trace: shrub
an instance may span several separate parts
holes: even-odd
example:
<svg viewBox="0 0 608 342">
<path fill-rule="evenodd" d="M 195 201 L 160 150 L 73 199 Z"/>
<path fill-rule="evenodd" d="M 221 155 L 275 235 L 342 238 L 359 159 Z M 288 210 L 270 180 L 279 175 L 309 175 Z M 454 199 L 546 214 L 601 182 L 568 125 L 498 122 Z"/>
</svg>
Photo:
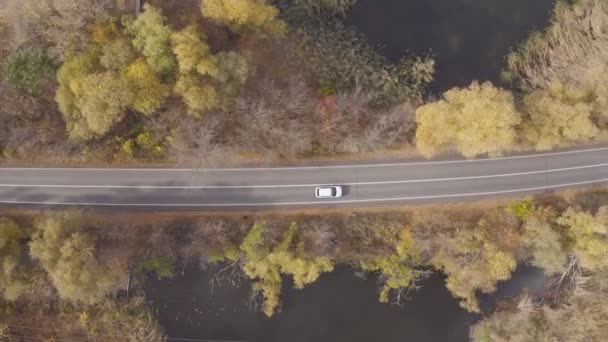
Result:
<svg viewBox="0 0 608 342">
<path fill-rule="evenodd" d="M 141 264 L 140 269 L 145 272 L 154 272 L 158 278 L 166 278 L 174 276 L 173 262 L 170 258 L 162 256 L 155 256 L 146 260 Z"/>
<path fill-rule="evenodd" d="M 308 15 L 323 16 L 345 16 L 348 10 L 350 10 L 355 4 L 357 0 L 296 0 L 295 5 L 305 10 Z"/>
<path fill-rule="evenodd" d="M 40 84 L 43 80 L 51 77 L 54 73 L 55 67 L 51 59 L 40 49 L 33 49 L 29 50 L 17 50 L 10 53 L 3 64 L 3 71 L 5 80 L 16 87 L 31 94 L 36 92 Z"/>
<path fill-rule="evenodd" d="M 347 93 L 357 89 L 361 89 L 372 96 L 374 104 L 390 106 L 401 102 L 407 99 L 417 99 L 421 97 L 425 87 L 433 80 L 434 62 L 431 58 L 409 56 L 404 58 L 396 65 L 390 63 L 370 46 L 362 35 L 340 24 L 317 24 L 305 25 L 292 33 L 291 59 L 299 63 L 309 81 L 319 89 L 331 89 L 339 93 Z"/>
</svg>

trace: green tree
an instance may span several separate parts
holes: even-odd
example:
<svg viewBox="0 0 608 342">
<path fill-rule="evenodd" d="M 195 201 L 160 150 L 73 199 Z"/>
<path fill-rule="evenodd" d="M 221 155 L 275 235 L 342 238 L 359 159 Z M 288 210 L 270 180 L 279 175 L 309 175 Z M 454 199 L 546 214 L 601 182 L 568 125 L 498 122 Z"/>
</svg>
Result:
<svg viewBox="0 0 608 342">
<path fill-rule="evenodd" d="M 64 299 L 92 304 L 99 303 L 117 288 L 117 284 L 121 276 L 121 270 L 109 264 L 103 264 L 96 255 L 96 242 L 94 237 L 82 229 L 79 214 L 71 212 L 58 212 L 49 214 L 36 224 L 36 231 L 30 244 L 30 253 L 33 259 L 38 260 L 42 266 L 47 272 L 60 297 Z"/>
<path fill-rule="evenodd" d="M 516 266 L 516 261 L 513 255 L 500 249 L 488 236 L 490 229 L 486 221 L 482 220 L 472 229 L 455 230 L 449 237 L 442 239 L 444 244 L 438 247 L 431 259 L 431 264 L 442 271 L 447 275 L 446 286 L 455 296 L 462 298 L 461 305 L 469 311 L 479 312 L 479 306 L 475 291 L 480 290 L 485 293 L 489 293 L 495 290 L 497 282 L 509 279 Z"/>
<path fill-rule="evenodd" d="M 470 158 L 483 154 L 496 156 L 512 148 L 516 141 L 516 127 L 521 121 L 520 115 L 516 110 L 513 97 L 508 91 L 497 88 L 488 82 L 481 84 L 474 82 L 467 88 L 455 88 L 444 93 L 442 100 L 422 106 L 416 112 L 417 129 L 416 134 L 416 142 L 419 150 L 425 157 L 432 157 L 439 148 L 449 145 L 454 144 L 463 155 Z"/>
<path fill-rule="evenodd" d="M 36 92 L 42 80 L 49 78 L 54 74 L 55 67 L 51 59 L 40 49 L 32 49 L 30 50 L 17 50 L 10 53 L 3 64 L 3 71 L 5 80 L 16 87 L 31 94 Z"/>
<path fill-rule="evenodd" d="M 145 4 L 143 13 L 127 26 L 127 32 L 133 36 L 133 46 L 145 56 L 148 63 L 156 72 L 162 75 L 171 73 L 174 69 L 176 65 L 175 60 L 170 48 L 170 42 L 172 30 L 166 23 L 166 19 L 158 8 Z"/>
<path fill-rule="evenodd" d="M 6 300 L 15 300 L 26 290 L 27 285 L 19 266 L 20 260 L 23 256 L 23 249 L 20 241 L 27 237 L 20 227 L 13 221 L 7 218 L 0 218 L 0 293 Z"/>
<path fill-rule="evenodd" d="M 546 150 L 556 146 L 589 140 L 599 134 L 599 130 L 591 119 L 593 108 L 587 92 L 567 87 L 560 83 L 556 82 L 547 89 L 535 91 L 524 98 L 524 109 L 529 119 L 524 122 L 524 133 L 527 139 L 533 143 L 538 150 Z"/>
<path fill-rule="evenodd" d="M 278 17 L 279 12 L 277 8 L 271 5 L 265 0 L 201 0 L 201 9 L 204 16 L 227 26 L 236 32 L 242 33 L 251 32 L 264 35 L 280 36 L 287 31 L 287 24 Z"/>
</svg>

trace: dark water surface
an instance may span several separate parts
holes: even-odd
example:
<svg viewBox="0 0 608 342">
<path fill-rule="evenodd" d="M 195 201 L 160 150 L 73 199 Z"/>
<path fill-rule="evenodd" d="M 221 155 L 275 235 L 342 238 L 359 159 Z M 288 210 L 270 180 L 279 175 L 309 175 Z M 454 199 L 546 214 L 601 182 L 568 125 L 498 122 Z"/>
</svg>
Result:
<svg viewBox="0 0 608 342">
<path fill-rule="evenodd" d="M 287 283 L 282 294 L 283 310 L 270 319 L 258 312 L 251 312 L 249 306 L 250 283 L 244 281 L 237 287 L 229 285 L 211 286 L 209 273 L 191 267 L 181 276 L 171 279 L 159 280 L 151 278 L 146 284 L 147 296 L 157 305 L 161 323 L 169 336 L 181 338 L 259 342 L 401 342 L 409 341 L 440 342 L 468 341 L 468 327 L 481 317 L 464 311 L 446 289 L 441 276 L 432 277 L 424 282 L 422 289 L 412 295 L 402 308 L 379 303 L 377 295 L 377 279 L 373 277 L 366 279 L 355 277 L 352 270 L 344 268 L 322 276 L 318 281 L 302 290 L 295 290 Z M 382 52 L 394 62 L 409 51 L 417 54 L 432 50 L 436 55 L 437 69 L 433 92 L 440 92 L 455 86 L 466 86 L 473 80 L 497 81 L 506 55 L 511 47 L 515 47 L 533 28 L 543 28 L 547 23 L 553 0 L 360 0 L 346 20 L 366 35 L 372 44 L 385 46 Z M 498 300 L 515 296 L 525 287 L 538 291 L 544 284 L 542 272 L 533 268 L 522 268 L 494 294 L 480 296 L 483 310 L 490 311 Z"/>
<path fill-rule="evenodd" d="M 418 54 L 431 50 L 435 53 L 436 67 L 436 79 L 431 91 L 438 92 L 444 91 L 454 86 L 466 86 L 473 80 L 482 80 L 497 81 L 507 53 L 525 39 L 531 30 L 544 28 L 548 22 L 553 5 L 553 0 L 358 0 L 357 4 L 347 17 L 347 23 L 356 27 L 367 36 L 368 40 L 374 45 L 384 46 L 382 53 L 395 62 L 409 51 Z"/>
<path fill-rule="evenodd" d="M 286 284 L 282 297 L 283 303 L 282 310 L 269 320 L 262 313 L 250 311 L 249 298 L 250 285 L 245 280 L 237 287 L 228 284 L 211 287 L 209 274 L 191 267 L 184 275 L 172 279 L 158 280 L 151 278 L 147 284 L 147 296 L 158 307 L 161 324 L 170 337 L 199 339 L 262 342 L 402 342 L 406 341 L 449 342 L 468 341 L 468 327 L 481 316 L 468 313 L 459 307 L 457 300 L 453 298 L 444 286 L 444 279 L 437 275 L 425 281 L 422 288 L 413 294 L 403 307 L 378 303 L 376 277 L 362 279 L 355 276 L 352 270 L 343 268 L 322 276 L 318 281 L 301 290 L 297 290 Z M 524 287 L 541 288 L 543 284 L 542 272 L 532 268 L 524 268 L 514 274 L 513 280 L 500 286 L 496 295 L 482 297 L 482 306 L 490 311 L 499 297 L 506 298 L 516 295 Z"/>
</svg>

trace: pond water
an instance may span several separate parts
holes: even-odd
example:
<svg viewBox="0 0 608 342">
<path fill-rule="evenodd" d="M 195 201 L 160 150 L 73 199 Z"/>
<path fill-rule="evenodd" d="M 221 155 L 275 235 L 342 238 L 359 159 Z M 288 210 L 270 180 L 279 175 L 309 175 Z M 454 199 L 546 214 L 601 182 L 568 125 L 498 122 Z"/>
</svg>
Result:
<svg viewBox="0 0 608 342">
<path fill-rule="evenodd" d="M 322 276 L 318 281 L 301 290 L 295 290 L 287 283 L 282 293 L 282 310 L 270 319 L 258 312 L 251 312 L 249 302 L 250 284 L 244 280 L 237 286 L 227 285 L 211 285 L 211 274 L 191 266 L 179 277 L 160 280 L 153 278 L 146 282 L 147 297 L 158 307 L 159 318 L 168 335 L 175 338 L 260 342 L 342 342 L 467 341 L 469 325 L 481 318 L 462 309 L 447 290 L 442 276 L 434 276 L 424 281 L 421 288 L 401 307 L 378 303 L 376 277 L 362 279 L 355 276 L 352 270 L 344 267 Z M 386 46 L 380 51 L 394 62 L 409 51 L 417 54 L 433 51 L 437 63 L 436 79 L 431 90 L 437 93 L 455 86 L 466 86 L 473 80 L 488 80 L 496 82 L 508 51 L 522 41 L 532 29 L 546 26 L 554 0 L 358 0 L 358 4 L 350 13 L 346 21 L 364 33 L 372 44 Z M 487 312 L 492 310 L 498 300 L 515 296 L 525 287 L 538 291 L 545 285 L 541 270 L 527 267 L 517 271 L 510 281 L 500 285 L 497 293 L 481 296 L 482 309 Z"/>
<path fill-rule="evenodd" d="M 481 316 L 465 312 L 445 287 L 442 276 L 434 276 L 424 281 L 421 289 L 412 294 L 402 307 L 378 303 L 376 277 L 358 278 L 351 269 L 343 267 L 323 276 L 316 282 L 301 290 L 294 289 L 287 283 L 282 294 L 282 310 L 270 319 L 259 312 L 251 312 L 249 303 L 250 283 L 244 280 L 237 287 L 229 284 L 211 286 L 211 275 L 191 265 L 182 275 L 172 279 L 162 279 L 150 278 L 146 285 L 147 296 L 158 309 L 160 322 L 169 336 L 177 338 L 230 341 L 269 342 L 362 342 L 379 341 L 386 342 L 423 341 L 427 342 L 468 341 L 468 327 Z M 482 296 L 482 308 L 491 311 L 498 298 L 508 298 L 514 296 L 526 287 L 536 290 L 541 289 L 544 283 L 542 272 L 533 268 L 524 268 L 515 273 L 512 280 L 500 286 L 496 294 Z"/>
<path fill-rule="evenodd" d="M 391 60 L 396 61 L 409 51 L 416 54 L 432 51 L 435 55 L 436 65 L 436 80 L 430 89 L 435 93 L 444 91 L 454 86 L 466 86 L 473 80 L 481 80 L 498 81 L 505 57 L 511 48 L 515 48 L 534 29 L 542 29 L 547 25 L 553 5 L 553 0 L 359 0 L 346 19 L 347 23 L 358 28 L 374 46 L 384 46 L 381 52 Z"/>
</svg>

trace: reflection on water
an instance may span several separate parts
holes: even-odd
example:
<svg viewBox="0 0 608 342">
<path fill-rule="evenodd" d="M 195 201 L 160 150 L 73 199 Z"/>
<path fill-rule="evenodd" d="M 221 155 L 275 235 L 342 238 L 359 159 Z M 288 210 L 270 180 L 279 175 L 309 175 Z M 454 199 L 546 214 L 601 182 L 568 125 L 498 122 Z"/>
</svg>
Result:
<svg viewBox="0 0 608 342">
<path fill-rule="evenodd" d="M 554 0 L 359 0 L 347 19 L 347 23 L 355 26 L 366 35 L 372 44 L 384 46 L 383 53 L 389 58 L 395 61 L 409 51 L 418 54 L 432 50 L 436 56 L 436 81 L 432 86 L 434 92 L 444 91 L 454 86 L 466 86 L 473 80 L 484 80 L 497 81 L 507 52 L 522 41 L 532 29 L 542 29 L 547 25 Z"/>
<path fill-rule="evenodd" d="M 444 279 L 438 276 L 427 279 L 420 290 L 412 295 L 402 308 L 379 303 L 377 299 L 377 283 L 375 278 L 362 279 L 355 277 L 351 269 L 342 268 L 323 276 L 315 283 L 301 290 L 296 290 L 287 285 L 283 292 L 283 310 L 270 319 L 258 312 L 250 312 L 248 302 L 250 285 L 246 282 L 237 287 L 231 285 L 211 286 L 209 275 L 192 267 L 182 276 L 173 279 L 157 280 L 151 277 L 147 284 L 147 296 L 158 306 L 161 323 L 171 337 L 199 339 L 234 340 L 256 342 L 313 342 L 428 341 L 468 341 L 468 327 L 480 317 L 463 311 L 445 287 Z M 542 287 L 542 273 L 535 269 L 525 268 L 516 273 L 513 280 L 499 287 L 498 293 L 505 297 L 512 297 L 525 286 Z M 491 309 L 496 301 L 495 296 L 483 296 L 483 307 Z"/>
</svg>

